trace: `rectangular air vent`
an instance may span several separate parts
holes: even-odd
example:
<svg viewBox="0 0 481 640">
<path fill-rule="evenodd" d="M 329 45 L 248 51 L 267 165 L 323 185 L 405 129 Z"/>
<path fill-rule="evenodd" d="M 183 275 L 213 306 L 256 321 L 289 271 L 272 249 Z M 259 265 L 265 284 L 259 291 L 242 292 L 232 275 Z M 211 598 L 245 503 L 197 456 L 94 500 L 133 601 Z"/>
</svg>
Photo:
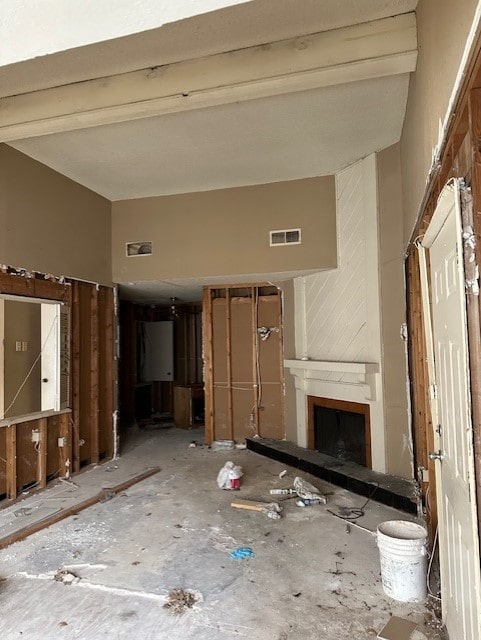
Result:
<svg viewBox="0 0 481 640">
<path fill-rule="evenodd" d="M 294 244 L 301 244 L 301 229 L 289 229 L 285 230 L 280 230 L 270 231 L 270 246 L 282 246 Z"/>
<path fill-rule="evenodd" d="M 139 256 L 143 256 L 152 255 L 153 251 L 152 250 L 152 241 L 146 241 L 144 242 L 136 242 L 126 243 L 126 254 L 128 257 Z"/>
</svg>

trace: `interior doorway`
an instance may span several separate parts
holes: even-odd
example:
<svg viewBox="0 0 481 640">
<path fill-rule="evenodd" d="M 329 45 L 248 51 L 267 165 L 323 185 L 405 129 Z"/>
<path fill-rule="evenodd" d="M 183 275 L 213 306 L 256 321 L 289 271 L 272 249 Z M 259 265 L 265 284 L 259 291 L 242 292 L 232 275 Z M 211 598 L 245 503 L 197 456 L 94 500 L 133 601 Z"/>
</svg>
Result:
<svg viewBox="0 0 481 640">
<path fill-rule="evenodd" d="M 432 319 L 429 315 L 428 286 L 424 288 L 428 351 L 435 361 L 430 374 L 435 449 L 429 455 L 435 461 L 439 527 L 441 583 L 443 616 L 452 640 L 480 637 L 481 632 L 480 587 L 481 583 L 474 468 L 473 431 L 471 409 L 465 285 L 462 234 L 460 180 L 452 180 L 444 188 L 439 198 L 435 212 L 421 244 L 429 254 Z"/>
</svg>

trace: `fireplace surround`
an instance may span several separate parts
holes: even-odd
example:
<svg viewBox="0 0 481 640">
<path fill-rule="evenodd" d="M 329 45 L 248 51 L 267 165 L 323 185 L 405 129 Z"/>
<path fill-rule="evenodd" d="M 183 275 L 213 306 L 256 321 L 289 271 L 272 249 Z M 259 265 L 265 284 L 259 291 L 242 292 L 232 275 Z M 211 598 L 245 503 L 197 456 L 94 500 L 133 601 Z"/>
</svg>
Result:
<svg viewBox="0 0 481 640">
<path fill-rule="evenodd" d="M 308 396 L 308 448 L 313 449 L 342 460 L 356 463 L 372 469 L 371 458 L 370 409 L 368 404 L 338 400 L 313 396 Z"/>
</svg>

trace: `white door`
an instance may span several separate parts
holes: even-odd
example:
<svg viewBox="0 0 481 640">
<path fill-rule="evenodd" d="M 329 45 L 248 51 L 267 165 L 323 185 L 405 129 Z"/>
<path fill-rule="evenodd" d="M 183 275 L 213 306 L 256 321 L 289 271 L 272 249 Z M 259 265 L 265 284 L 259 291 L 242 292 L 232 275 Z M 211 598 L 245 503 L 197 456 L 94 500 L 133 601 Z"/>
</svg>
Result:
<svg viewBox="0 0 481 640">
<path fill-rule="evenodd" d="M 433 419 L 435 447 L 441 458 L 436 461 L 436 485 L 438 505 L 442 601 L 443 618 L 451 640 L 473 640 L 481 638 L 480 563 L 474 473 L 473 438 L 470 403 L 467 333 L 459 182 L 451 181 L 443 190 L 433 217 L 422 244 L 428 248 L 431 276 L 432 324 L 436 406 L 437 419 Z"/>
</svg>

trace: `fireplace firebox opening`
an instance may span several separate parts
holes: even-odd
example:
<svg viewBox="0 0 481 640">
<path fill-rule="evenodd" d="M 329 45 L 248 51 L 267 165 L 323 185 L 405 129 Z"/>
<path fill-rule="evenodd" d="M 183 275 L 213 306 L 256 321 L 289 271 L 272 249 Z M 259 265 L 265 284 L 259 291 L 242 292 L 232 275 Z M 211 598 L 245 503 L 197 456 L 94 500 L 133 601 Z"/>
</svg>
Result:
<svg viewBox="0 0 481 640">
<path fill-rule="evenodd" d="M 353 462 L 372 469 L 371 454 L 370 409 L 368 404 L 350 402 L 312 396 L 308 396 L 308 447 L 341 460 Z"/>
</svg>

